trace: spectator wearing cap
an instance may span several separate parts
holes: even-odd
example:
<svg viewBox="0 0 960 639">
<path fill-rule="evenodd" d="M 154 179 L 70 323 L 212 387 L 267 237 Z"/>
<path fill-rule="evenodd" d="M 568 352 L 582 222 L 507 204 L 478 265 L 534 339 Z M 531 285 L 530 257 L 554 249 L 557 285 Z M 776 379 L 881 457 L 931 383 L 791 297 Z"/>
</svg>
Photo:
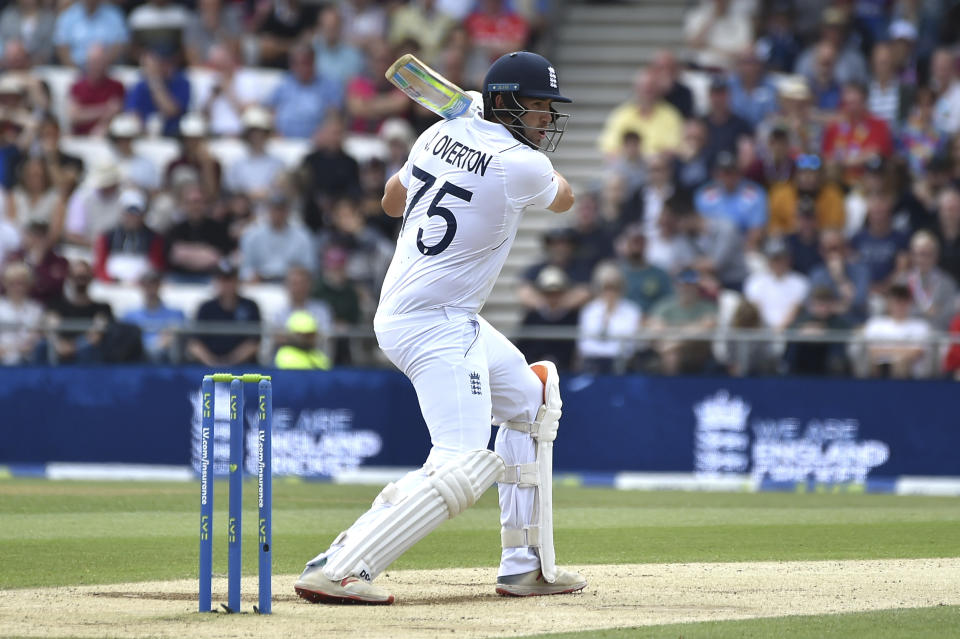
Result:
<svg viewBox="0 0 960 639">
<path fill-rule="evenodd" d="M 307 311 L 296 311 L 290 315 L 285 325 L 287 335 L 285 344 L 278 349 L 275 357 L 274 364 L 278 369 L 295 370 L 329 370 L 332 366 L 332 362 L 325 352 L 319 348 L 318 340 L 321 338 L 316 320 Z"/>
<path fill-rule="evenodd" d="M 186 350 L 188 357 L 207 366 L 231 366 L 255 362 L 259 346 L 259 333 L 251 335 L 248 329 L 259 326 L 261 319 L 260 310 L 256 302 L 240 295 L 237 269 L 230 262 L 223 261 L 218 267 L 215 280 L 216 296 L 202 303 L 196 312 L 196 320 L 199 325 L 207 322 L 219 324 L 221 328 L 226 323 L 242 324 L 244 331 L 231 334 L 218 333 L 212 334 L 208 333 L 195 335 L 188 339 Z"/>
<path fill-rule="evenodd" d="M 838 230 L 828 229 L 820 233 L 820 250 L 823 263 L 812 270 L 809 277 L 811 289 L 826 288 L 833 292 L 838 312 L 852 324 L 859 325 L 866 319 L 867 315 L 871 279 L 868 267 L 857 259 L 851 252 L 842 233 Z"/>
<path fill-rule="evenodd" d="M 647 241 L 642 224 L 633 224 L 626 228 L 618 240 L 619 267 L 623 274 L 625 287 L 624 292 L 625 298 L 637 304 L 643 313 L 649 313 L 657 303 L 672 293 L 671 279 L 668 273 L 662 269 L 649 263 L 646 257 L 646 247 Z"/>
<path fill-rule="evenodd" d="M 155 193 L 160 187 L 160 177 L 158 169 L 151 159 L 143 155 L 138 155 L 134 149 L 133 143 L 141 134 L 141 124 L 139 118 L 131 113 L 121 113 L 113 118 L 108 128 L 108 137 L 115 160 L 118 165 L 125 182 L 138 188 L 148 193 Z"/>
<path fill-rule="evenodd" d="M 274 109 L 276 130 L 283 137 L 308 139 L 321 124 L 330 112 L 342 108 L 344 99 L 342 88 L 336 80 L 322 76 L 315 71 L 315 57 L 311 48 L 305 44 L 290 50 L 290 71 L 284 78 L 268 101 L 268 105 Z"/>
<path fill-rule="evenodd" d="M 866 226 L 851 238 L 850 244 L 861 262 L 870 270 L 871 286 L 879 292 L 885 290 L 899 264 L 906 260 L 909 236 L 893 228 L 893 194 L 887 190 L 881 189 L 867 194 Z"/>
<path fill-rule="evenodd" d="M 818 341 L 798 341 L 788 343 L 784 356 L 785 365 L 789 374 L 817 376 L 840 375 L 847 373 L 849 368 L 844 344 Z M 812 337 L 824 335 L 828 331 L 847 331 L 854 327 L 843 309 L 843 305 L 832 288 L 821 286 L 812 289 L 809 299 L 797 316 L 790 328 L 803 335 Z"/>
<path fill-rule="evenodd" d="M 765 118 L 778 110 L 776 87 L 766 74 L 764 64 L 753 47 L 749 47 L 737 56 L 736 72 L 729 77 L 730 104 L 733 112 L 755 126 L 759 125 Z"/>
<path fill-rule="evenodd" d="M 815 112 L 812 93 L 806 79 L 802 76 L 790 75 L 781 78 L 778 83 L 779 109 L 758 126 L 758 139 L 767 139 L 775 128 L 783 128 L 787 132 L 789 148 L 792 155 L 814 152 L 818 153 L 821 147 L 823 124 Z"/>
<path fill-rule="evenodd" d="M 939 266 L 953 277 L 955 283 L 960 284 L 960 188 L 953 187 L 942 190 L 938 199 L 938 221 L 934 230 L 940 247 L 939 258 Z"/>
<path fill-rule="evenodd" d="M 150 270 L 142 274 L 138 281 L 143 298 L 143 304 L 138 308 L 132 309 L 123 315 L 123 321 L 140 327 L 144 351 L 151 362 L 158 363 L 168 363 L 173 359 L 171 355 L 176 342 L 175 330 L 184 326 L 186 319 L 182 310 L 169 307 L 164 302 L 161 296 L 162 276 L 158 271 Z"/>
<path fill-rule="evenodd" d="M 835 165 L 842 173 L 843 177 L 848 184 L 852 184 L 862 173 L 865 163 L 873 156 L 889 157 L 893 151 L 891 132 L 886 122 L 871 115 L 866 107 L 866 88 L 861 84 L 848 84 L 843 86 L 842 97 L 842 110 L 839 119 L 828 125 L 825 132 L 822 147 L 822 154 L 826 162 Z"/>
<path fill-rule="evenodd" d="M 753 28 L 752 17 L 729 0 L 700 0 L 699 5 L 687 13 L 684 20 L 684 34 L 687 45 L 695 51 L 695 61 L 701 67 L 711 69 L 727 69 L 732 67 L 735 56 L 753 41 Z"/>
<path fill-rule="evenodd" d="M 168 276 L 175 280 L 190 282 L 207 282 L 213 274 L 218 264 L 231 253 L 236 244 L 230 237 L 226 221 L 212 217 L 209 199 L 200 184 L 194 183 L 185 186 L 180 192 L 179 210 L 184 215 L 184 219 L 170 228 L 164 239 L 166 250 L 165 260 L 168 267 Z"/>
<path fill-rule="evenodd" d="M 680 80 L 680 67 L 675 55 L 668 49 L 661 49 L 656 52 L 650 66 L 650 70 L 654 75 L 661 94 L 664 100 L 675 108 L 684 120 L 688 120 L 694 116 L 694 99 L 692 91 Z"/>
<path fill-rule="evenodd" d="M 347 267 L 349 256 L 346 250 L 333 244 L 321 255 L 321 271 L 312 293 L 312 297 L 327 304 L 332 313 L 334 325 L 339 331 L 358 326 L 362 318 L 361 295 L 357 287 L 348 276 Z M 333 358 L 337 365 L 349 364 L 354 360 L 348 337 L 338 337 L 333 340 Z"/>
<path fill-rule="evenodd" d="M 937 238 L 930 231 L 920 230 L 912 236 L 909 248 L 909 264 L 908 269 L 899 280 L 909 288 L 913 299 L 912 313 L 927 320 L 934 329 L 947 330 L 950 321 L 957 308 L 957 285 L 952 276 L 938 267 L 940 249 Z"/>
<path fill-rule="evenodd" d="M 179 132 L 179 120 L 189 107 L 191 91 L 190 81 L 184 72 L 177 66 L 176 53 L 166 45 L 158 45 L 141 56 L 140 63 L 142 79 L 135 84 L 126 97 L 125 109 L 138 115 L 142 122 L 149 123 L 152 117 L 158 117 L 162 123 L 161 130 L 163 136 L 175 137 Z"/>
<path fill-rule="evenodd" d="M 624 297 L 625 284 L 623 274 L 614 262 L 605 262 L 598 265 L 593 274 L 593 287 L 597 295 L 582 308 L 579 316 L 577 348 L 581 370 L 591 373 L 606 374 L 623 371 L 637 349 L 634 337 L 641 328 L 642 312 L 639 306 Z"/>
<path fill-rule="evenodd" d="M 115 160 L 109 159 L 94 165 L 83 184 L 73 192 L 68 202 L 63 232 L 63 241 L 74 248 L 73 254 L 85 258 L 93 255 L 88 251 L 93 245 L 96 238 L 119 223 L 122 211 L 120 196 L 123 177 Z"/>
<path fill-rule="evenodd" d="M 897 77 L 894 62 L 893 46 L 883 41 L 874 45 L 871 55 L 871 77 L 868 87 L 867 105 L 870 112 L 876 117 L 884 120 L 892 131 L 898 130 L 900 125 L 906 118 L 913 99 L 913 91 L 911 87 L 901 83 Z"/>
<path fill-rule="evenodd" d="M 793 322 L 808 294 L 809 286 L 807 278 L 791 269 L 791 258 L 788 245 L 779 237 L 774 236 L 768 239 L 764 247 L 764 251 L 767 262 L 767 270 L 755 272 L 748 276 L 744 284 L 744 297 L 758 308 L 763 324 L 767 327 L 781 332 Z"/>
<path fill-rule="evenodd" d="M 933 117 L 935 95 L 929 87 L 920 87 L 916 89 L 909 116 L 897 136 L 896 143 L 898 152 L 905 156 L 911 175 L 914 179 L 923 178 L 927 165 L 931 159 L 945 152 L 949 136 L 937 129 Z"/>
<path fill-rule="evenodd" d="M 871 317 L 863 327 L 863 336 L 866 342 L 867 374 L 872 377 L 921 378 L 930 376 L 932 368 L 930 358 L 932 354 L 929 341 L 932 331 L 930 324 L 924 319 L 911 317 L 912 296 L 909 288 L 901 284 L 893 284 L 885 295 L 886 308 L 884 314 Z"/>
<path fill-rule="evenodd" d="M 285 193 L 279 189 L 271 192 L 266 201 L 267 213 L 266 219 L 247 229 L 240 240 L 240 275 L 242 280 L 258 282 L 282 282 L 289 268 L 295 265 L 300 265 L 312 271 L 315 267 L 313 246 L 309 233 L 299 222 L 291 221 L 291 201 Z"/>
<path fill-rule="evenodd" d="M 741 138 L 752 138 L 754 131 L 750 123 L 732 111 L 730 102 L 728 81 L 725 77 L 718 75 L 712 78 L 709 90 L 708 110 L 704 118 L 707 129 L 708 138 L 707 143 L 707 155 L 712 165 L 718 153 L 725 151 L 736 154 Z"/>
<path fill-rule="evenodd" d="M 757 51 L 765 61 L 768 69 L 773 72 L 786 73 L 792 72 L 797 58 L 800 53 L 797 26 L 794 20 L 794 9 L 791 0 L 776 0 L 768 4 L 762 33 L 757 41 Z"/>
<path fill-rule="evenodd" d="M 697 284 L 714 295 L 723 288 L 740 291 L 747 274 L 743 237 L 732 221 L 722 217 L 705 217 L 695 207 L 689 193 L 677 192 L 666 201 L 661 215 L 661 228 L 668 232 L 674 257 L 670 266 L 675 272 L 684 268 L 694 268 L 702 277 Z"/>
<path fill-rule="evenodd" d="M 717 317 L 717 305 L 702 294 L 699 273 L 694 269 L 683 269 L 677 276 L 673 294 L 665 298 L 653 308 L 647 321 L 647 327 L 654 331 L 665 332 L 669 330 L 710 331 L 715 328 Z M 684 339 L 672 339 L 665 337 L 654 340 L 653 349 L 660 359 L 660 371 L 667 375 L 704 373 L 711 358 L 710 343 L 704 340 Z"/>
<path fill-rule="evenodd" d="M 5 266 L 2 271 L 3 294 L 0 298 L 0 364 L 8 366 L 28 363 L 38 342 L 43 310 L 40 305 L 29 297 L 32 280 L 32 274 L 29 267 L 22 263 L 16 262 Z"/>
<path fill-rule="evenodd" d="M 936 94 L 936 101 L 934 107 L 934 124 L 940 130 L 950 135 L 960 132 L 960 74 L 957 69 L 958 63 L 958 57 L 950 48 L 942 47 L 935 50 L 932 56 L 930 66 L 930 83 Z"/>
<path fill-rule="evenodd" d="M 332 113 L 313 135 L 313 150 L 305 156 L 298 172 L 299 181 L 305 204 L 304 211 L 304 222 L 314 233 L 329 223 L 328 217 L 333 204 L 340 197 L 358 195 L 361 189 L 359 167 L 357 161 L 344 150 L 345 127 L 343 117 L 337 113 Z"/>
<path fill-rule="evenodd" d="M 129 32 L 122 12 L 115 5 L 99 0 L 81 0 L 66 7 L 57 17 L 54 30 L 53 40 L 60 63 L 66 66 L 83 67 L 86 63 L 87 54 L 92 44 L 102 44 L 106 49 L 106 58 L 111 63 L 120 60 L 129 41 Z"/>
<path fill-rule="evenodd" d="M 105 47 L 99 43 L 91 46 L 87 54 L 83 74 L 70 86 L 67 105 L 67 116 L 71 133 L 75 135 L 103 135 L 112 119 L 123 110 L 125 91 L 124 85 L 107 74 L 109 62 L 108 53 Z"/>
<path fill-rule="evenodd" d="M 38 0 L 20 0 L 8 4 L 0 14 L 0 42 L 21 41 L 33 65 L 44 65 L 52 62 L 54 50 L 53 43 L 56 15 L 51 9 Z"/>
<path fill-rule="evenodd" d="M 546 303 L 542 295 L 537 289 L 535 284 L 541 271 L 548 266 L 554 266 L 563 270 L 570 284 L 561 302 L 565 309 L 578 309 L 589 300 L 591 296 L 588 284 L 591 274 L 589 267 L 576 257 L 576 237 L 570 228 L 556 228 L 543 235 L 543 245 L 546 259 L 527 268 L 522 275 L 517 291 L 518 299 L 526 310 L 539 308 Z"/>
<path fill-rule="evenodd" d="M 99 236 L 94 247 L 94 274 L 98 279 L 106 281 L 136 282 L 150 269 L 162 272 L 165 266 L 163 238 L 145 225 L 144 219 L 147 208 L 147 201 L 145 195 L 137 189 L 127 188 L 120 195 L 121 218 L 118 225 Z"/>
<path fill-rule="evenodd" d="M 832 75 L 837 84 L 844 85 L 848 83 L 865 83 L 869 77 L 866 61 L 859 49 L 855 38 L 850 36 L 849 15 L 840 7 L 827 7 L 823 12 L 819 39 L 803 52 L 797 62 L 795 72 L 812 79 L 816 74 L 814 68 L 818 63 L 816 59 L 825 44 L 835 51 L 832 66 Z"/>
<path fill-rule="evenodd" d="M 796 158 L 795 164 L 796 170 L 792 180 L 775 183 L 771 187 L 769 193 L 769 210 L 770 216 L 768 230 L 771 234 L 788 234 L 796 230 L 799 211 L 812 211 L 819 229 L 835 228 L 842 229 L 845 223 L 844 200 L 843 191 L 835 184 L 826 180 L 820 158 L 814 154 L 802 154 Z"/>
<path fill-rule="evenodd" d="M 272 186 L 285 167 L 281 160 L 267 151 L 267 144 L 272 132 L 272 118 L 267 110 L 258 106 L 251 106 L 246 109 L 243 116 L 244 132 L 244 139 L 247 149 L 247 155 L 234 161 L 227 169 L 225 184 L 228 190 L 235 193 L 242 193 L 255 200 L 263 199 L 269 193 Z"/>
<path fill-rule="evenodd" d="M 892 47 L 895 72 L 900 83 L 909 86 L 914 86 L 918 84 L 917 69 L 917 57 L 928 59 L 930 52 L 929 46 L 936 42 L 936 36 L 920 40 L 920 47 L 922 51 L 918 51 L 918 34 L 917 29 L 910 21 L 903 19 L 896 19 L 891 24 L 889 30 L 889 40 Z"/>
<path fill-rule="evenodd" d="M 607 118 L 599 142 L 600 149 L 611 161 L 617 155 L 625 133 L 629 131 L 635 131 L 642 141 L 642 153 L 648 157 L 661 152 L 677 152 L 681 146 L 683 122 L 680 113 L 671 105 L 662 99 L 656 75 L 649 69 L 642 69 L 636 75 L 634 81 L 634 97 L 631 101 L 623 103 L 611 112 Z"/>
<path fill-rule="evenodd" d="M 36 221 L 27 224 L 24 230 L 21 248 L 12 252 L 7 252 L 4 256 L 5 263 L 23 262 L 31 271 L 32 277 L 29 295 L 46 308 L 61 298 L 69 267 L 68 261 L 54 251 L 48 223 Z"/>
<path fill-rule="evenodd" d="M 327 5 L 320 12 L 318 18 L 317 33 L 311 41 L 315 52 L 315 66 L 318 73 L 323 77 L 336 81 L 343 90 L 350 79 L 362 72 L 365 64 L 363 52 L 344 38 L 343 22 L 339 6 Z M 397 9 L 398 18 L 404 7 Z"/>
<path fill-rule="evenodd" d="M 171 189 L 182 179 L 188 179 L 199 183 L 207 197 L 213 199 L 219 197 L 221 190 L 221 177 L 223 173 L 220 162 L 209 150 L 207 143 L 208 128 L 205 118 L 199 113 L 191 112 L 186 114 L 180 119 L 179 132 L 180 154 L 167 165 L 164 171 L 164 184 L 166 189 Z"/>
<path fill-rule="evenodd" d="M 183 43 L 183 32 L 190 18 L 190 12 L 184 7 L 177 3 L 166 0 L 148 0 L 135 7 L 128 16 L 128 26 L 131 30 L 134 47 L 134 55 L 142 50 L 157 47 L 164 47 L 174 51 L 179 51 Z"/>
<path fill-rule="evenodd" d="M 243 127 L 242 114 L 248 106 L 265 103 L 268 97 L 264 88 L 261 76 L 254 70 L 242 66 L 235 46 L 218 42 L 210 47 L 207 66 L 216 72 L 216 76 L 207 96 L 198 96 L 198 104 L 202 105 L 199 110 L 210 124 L 210 131 L 215 136 L 235 136 L 241 134 Z"/>
<path fill-rule="evenodd" d="M 697 210 L 703 215 L 709 218 L 723 218 L 734 224 L 745 236 L 748 251 L 758 247 L 768 221 L 767 197 L 763 189 L 756 184 L 742 177 L 734 154 L 722 150 L 716 157 L 714 168 L 714 180 L 696 191 L 695 202 Z"/>
<path fill-rule="evenodd" d="M 569 340 L 547 339 L 528 334 L 522 329 L 529 329 L 532 334 L 542 327 L 563 328 L 571 329 L 578 325 L 579 310 L 566 307 L 563 303 L 563 296 L 569 288 L 569 281 L 563 270 L 555 266 L 548 266 L 540 271 L 535 282 L 536 289 L 542 296 L 545 304 L 536 308 L 528 309 L 521 321 L 521 326 L 524 336 L 517 341 L 517 347 L 528 361 L 548 360 L 553 362 L 562 370 L 572 369 L 575 341 Z"/>
</svg>

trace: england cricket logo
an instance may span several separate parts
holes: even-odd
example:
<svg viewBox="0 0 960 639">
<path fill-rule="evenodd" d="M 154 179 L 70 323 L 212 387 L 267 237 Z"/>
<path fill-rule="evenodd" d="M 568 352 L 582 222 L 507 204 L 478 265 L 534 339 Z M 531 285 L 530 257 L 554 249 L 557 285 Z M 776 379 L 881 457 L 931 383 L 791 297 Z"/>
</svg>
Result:
<svg viewBox="0 0 960 639">
<path fill-rule="evenodd" d="M 557 76 L 554 68 L 551 65 L 548 69 L 548 79 L 550 87 L 554 89 L 558 88 Z"/>
<path fill-rule="evenodd" d="M 470 383 L 470 387 L 472 394 L 477 395 L 482 395 L 481 381 L 480 376 L 477 372 L 472 372 L 469 376 Z"/>
</svg>

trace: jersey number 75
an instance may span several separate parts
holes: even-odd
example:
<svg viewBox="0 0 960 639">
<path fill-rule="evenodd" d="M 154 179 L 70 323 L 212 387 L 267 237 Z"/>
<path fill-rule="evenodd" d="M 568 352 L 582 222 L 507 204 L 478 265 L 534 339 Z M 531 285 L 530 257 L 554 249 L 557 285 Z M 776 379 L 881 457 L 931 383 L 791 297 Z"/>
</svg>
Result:
<svg viewBox="0 0 960 639">
<path fill-rule="evenodd" d="M 417 248 L 424 256 L 432 256 L 443 252 L 450 244 L 454 238 L 457 228 L 457 221 L 452 211 L 440 205 L 440 201 L 448 194 L 468 202 L 472 199 L 473 193 L 449 182 L 445 181 L 437 191 L 426 213 L 428 217 L 439 216 L 443 218 L 447 225 L 444 235 L 436 244 L 428 246 L 423 243 L 423 229 L 419 227 L 417 235 Z M 438 179 L 433 175 L 414 165 L 412 169 L 413 176 L 424 183 L 413 196 L 405 212 L 401 226 L 400 233 L 402 235 L 408 217 L 411 211 Z"/>
</svg>

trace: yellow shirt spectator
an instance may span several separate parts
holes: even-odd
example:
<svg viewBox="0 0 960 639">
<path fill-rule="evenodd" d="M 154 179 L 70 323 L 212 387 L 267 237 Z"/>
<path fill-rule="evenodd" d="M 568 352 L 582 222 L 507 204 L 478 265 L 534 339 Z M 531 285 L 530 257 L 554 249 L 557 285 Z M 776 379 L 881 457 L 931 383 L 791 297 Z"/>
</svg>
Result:
<svg viewBox="0 0 960 639">
<path fill-rule="evenodd" d="M 770 186 L 768 199 L 769 213 L 768 231 L 772 234 L 786 234 L 795 231 L 797 211 L 801 198 L 801 193 L 810 194 L 802 197 L 811 198 L 818 229 L 843 229 L 845 221 L 844 194 L 838 185 L 822 180 L 821 161 L 817 155 L 802 155 L 797 158 L 795 176 L 791 181 L 779 182 Z"/>
<path fill-rule="evenodd" d="M 664 152 L 676 152 L 680 147 L 682 139 L 683 119 L 679 112 L 671 105 L 660 98 L 654 79 L 648 71 L 640 71 L 635 82 L 636 99 L 621 105 L 612 111 L 608 117 L 599 141 L 600 150 L 607 155 L 614 155 L 619 151 L 624 134 L 630 131 L 636 132 L 641 138 L 642 155 L 649 156 Z"/>
<path fill-rule="evenodd" d="M 318 325 L 312 315 L 306 311 L 296 311 L 290 315 L 286 324 L 288 344 L 281 347 L 278 351 L 275 358 L 275 366 L 280 369 L 302 369 L 327 370 L 331 368 L 332 364 L 328 356 L 316 347 L 318 332 Z"/>
</svg>

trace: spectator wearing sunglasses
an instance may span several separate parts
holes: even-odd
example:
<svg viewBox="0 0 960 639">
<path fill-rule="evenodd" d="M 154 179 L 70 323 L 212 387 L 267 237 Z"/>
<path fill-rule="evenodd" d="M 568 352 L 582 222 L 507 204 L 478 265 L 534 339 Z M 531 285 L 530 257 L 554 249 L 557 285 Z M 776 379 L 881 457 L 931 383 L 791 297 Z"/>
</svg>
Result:
<svg viewBox="0 0 960 639">
<path fill-rule="evenodd" d="M 818 229 L 844 228 L 844 194 L 838 186 L 825 179 L 821 160 L 819 156 L 812 154 L 804 154 L 796 157 L 794 178 L 789 181 L 778 182 L 770 188 L 769 197 L 770 220 L 768 229 L 771 234 L 790 234 L 797 230 L 797 215 L 799 210 L 813 211 Z"/>
</svg>

